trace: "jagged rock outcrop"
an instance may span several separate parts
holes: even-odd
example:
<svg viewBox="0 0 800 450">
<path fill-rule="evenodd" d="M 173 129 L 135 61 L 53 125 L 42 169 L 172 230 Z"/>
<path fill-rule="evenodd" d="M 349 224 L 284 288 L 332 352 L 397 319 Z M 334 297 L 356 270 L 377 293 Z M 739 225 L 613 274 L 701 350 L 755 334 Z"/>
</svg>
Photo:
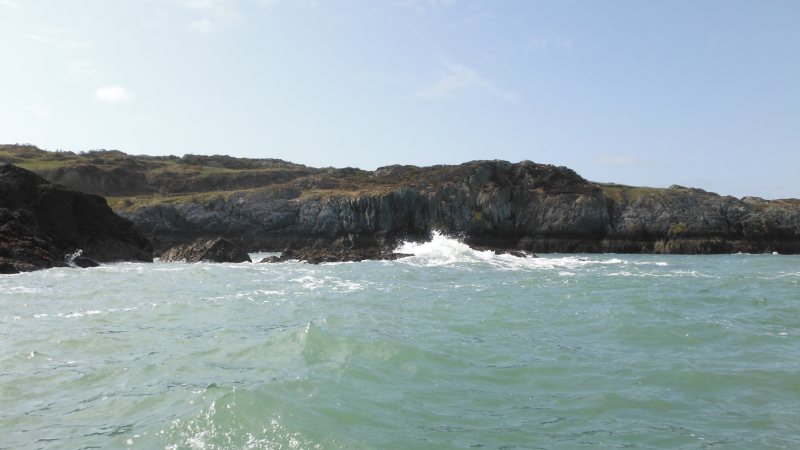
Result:
<svg viewBox="0 0 800 450">
<path fill-rule="evenodd" d="M 167 243 L 214 236 L 230 238 L 245 248 L 276 251 L 305 248 L 390 248 L 401 238 L 425 239 L 434 230 L 462 237 L 468 245 L 536 252 L 711 253 L 777 251 L 783 253 L 800 253 L 800 204 L 796 201 L 780 201 L 758 205 L 731 197 L 675 186 L 671 189 L 655 189 L 591 183 L 567 168 L 524 162 L 513 164 L 503 161 L 478 161 L 455 166 L 391 166 L 378 169 L 366 178 L 362 171 L 337 173 L 342 179 L 360 183 L 347 192 L 332 178 L 300 178 L 293 184 L 234 192 L 193 201 L 149 205 L 119 214 L 132 220 L 141 232 Z"/>
<path fill-rule="evenodd" d="M 68 267 L 63 255 L 46 240 L 41 238 L 36 217 L 30 211 L 23 209 L 12 210 L 5 208 L 0 208 L 0 274 L 8 274 L 54 267 Z"/>
<path fill-rule="evenodd" d="M 252 262 L 247 252 L 226 239 L 219 239 L 199 240 L 191 244 L 173 247 L 162 254 L 158 261 L 159 263 L 174 262 L 194 263 L 203 262 L 215 262 L 219 263 L 230 262 L 234 263 L 247 262 Z"/>
<path fill-rule="evenodd" d="M 45 268 L 66 266 L 65 256 L 81 248 L 84 258 L 102 262 L 123 261 L 139 261 L 152 262 L 152 247 L 149 241 L 134 229 L 131 222 L 116 215 L 107 204 L 104 197 L 67 190 L 54 185 L 34 173 L 10 164 L 2 164 L 0 168 L 0 264 L 9 264 L 17 271 L 27 271 Z"/>
<path fill-rule="evenodd" d="M 603 251 L 623 253 L 656 253 L 701 254 L 741 252 L 753 253 L 777 251 L 781 253 L 794 254 L 800 253 L 800 201 L 794 200 L 773 201 L 756 204 L 728 196 L 722 196 L 702 190 L 675 186 L 668 189 L 624 188 L 609 186 L 606 191 L 612 199 L 609 209 L 613 224 L 602 242 Z"/>
</svg>

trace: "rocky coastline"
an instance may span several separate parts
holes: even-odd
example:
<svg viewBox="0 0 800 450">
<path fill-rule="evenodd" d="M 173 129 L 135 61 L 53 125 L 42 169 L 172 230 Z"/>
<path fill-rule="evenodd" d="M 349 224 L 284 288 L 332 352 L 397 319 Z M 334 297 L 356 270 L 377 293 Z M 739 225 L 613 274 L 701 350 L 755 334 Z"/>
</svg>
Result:
<svg viewBox="0 0 800 450">
<path fill-rule="evenodd" d="M 535 164 L 529 161 L 513 164 L 502 161 L 480 161 L 461 165 L 426 168 L 399 166 L 379 169 L 371 176 L 392 180 L 387 187 L 349 192 L 305 192 L 295 186 L 236 191 L 199 200 L 151 204 L 117 212 L 135 223 L 137 228 L 162 246 L 198 239 L 222 236 L 249 250 L 282 251 L 289 249 L 370 248 L 392 249 L 401 240 L 425 240 L 435 231 L 459 237 L 472 247 L 519 250 L 537 253 L 630 253 L 697 254 L 778 252 L 788 254 L 800 254 L 800 203 L 796 200 L 771 201 L 749 198 L 741 199 L 678 186 L 663 190 L 591 183 L 567 168 Z"/>
<path fill-rule="evenodd" d="M 524 161 L 514 164 L 504 161 L 477 161 L 451 166 L 386 166 L 370 172 L 358 169 L 313 168 L 274 159 L 251 159 L 216 156 L 153 157 L 128 155 L 115 151 L 100 151 L 83 154 L 46 152 L 32 147 L 0 146 L 0 158 L 38 169 L 35 191 L 63 192 L 51 206 L 56 209 L 78 190 L 90 192 L 83 201 L 99 205 L 107 200 L 121 221 L 111 228 L 133 230 L 138 237 L 96 244 L 59 235 L 58 227 L 47 225 L 19 235 L 31 220 L 24 211 L 31 211 L 38 225 L 49 223 L 39 199 L 21 206 L 10 204 L 4 192 L 5 223 L 12 223 L 2 236 L 30 239 L 26 245 L 39 250 L 25 257 L 41 259 L 32 266 L 62 265 L 62 252 L 82 248 L 86 257 L 100 262 L 129 258 L 142 261 L 176 246 L 222 238 L 247 252 L 266 251 L 286 253 L 285 260 L 299 254 L 306 261 L 384 259 L 402 241 L 425 241 L 435 232 L 459 238 L 473 248 L 526 253 L 647 253 L 668 254 L 767 253 L 800 254 L 800 199 L 766 200 L 753 197 L 735 198 L 688 187 L 650 188 L 591 182 L 567 168 Z M 131 247 L 142 251 L 132 258 Z"/>
<path fill-rule="evenodd" d="M 55 267 L 89 267 L 101 262 L 131 261 L 152 262 L 152 244 L 134 228 L 133 223 L 115 214 L 101 196 L 64 189 L 51 183 L 34 173 L 10 164 L 1 164 L 0 169 L 0 273 L 15 273 Z"/>
</svg>

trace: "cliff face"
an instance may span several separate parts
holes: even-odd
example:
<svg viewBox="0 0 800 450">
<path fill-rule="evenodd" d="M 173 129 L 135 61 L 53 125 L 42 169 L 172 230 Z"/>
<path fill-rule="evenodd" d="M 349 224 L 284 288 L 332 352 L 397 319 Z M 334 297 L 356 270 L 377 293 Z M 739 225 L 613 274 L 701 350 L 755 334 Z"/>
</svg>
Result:
<svg viewBox="0 0 800 450">
<path fill-rule="evenodd" d="M 251 251 L 333 246 L 342 248 L 389 247 L 399 239 L 425 239 L 435 230 L 462 237 L 469 245 L 540 252 L 693 253 L 764 252 L 800 253 L 800 200 L 738 199 L 678 186 L 662 189 L 591 183 L 567 168 L 526 162 L 478 161 L 455 166 L 388 166 L 372 172 L 355 169 L 313 168 L 274 159 L 249 159 L 224 156 L 131 156 L 118 151 L 46 152 L 31 146 L 0 146 L 0 159 L 29 167 L 52 182 L 106 197 L 112 208 L 135 223 L 137 229 L 156 241 L 159 251 L 200 238 L 224 237 Z"/>
<path fill-rule="evenodd" d="M 604 241 L 604 247 L 611 251 L 624 253 L 628 252 L 698 254 L 740 252 L 756 253 L 777 251 L 781 253 L 794 254 L 800 253 L 800 202 L 796 200 L 768 201 L 750 198 L 742 200 L 727 196 L 721 196 L 698 189 L 688 189 L 677 185 L 667 189 L 649 189 L 608 186 L 603 190 L 611 201 L 609 211 L 613 218 L 613 225 Z"/>
<path fill-rule="evenodd" d="M 528 162 L 513 164 L 502 161 L 479 161 L 461 165 L 424 168 L 397 166 L 382 168 L 369 175 L 376 183 L 350 192 L 308 188 L 334 182 L 326 179 L 302 179 L 291 185 L 237 192 L 189 201 L 148 205 L 119 213 L 131 220 L 146 234 L 169 244 L 202 237 L 227 237 L 251 249 L 274 250 L 331 245 L 346 247 L 389 246 L 400 238 L 423 239 L 436 230 L 463 237 L 469 245 L 499 248 L 514 248 L 537 252 L 707 253 L 778 251 L 782 253 L 800 253 L 800 207 L 796 201 L 751 203 L 694 189 L 644 189 L 613 185 L 601 186 L 588 182 L 569 169 Z M 379 180 L 392 180 L 387 184 L 379 184 Z"/>
<path fill-rule="evenodd" d="M 34 173 L 10 164 L 2 164 L 0 168 L 0 264 L 5 264 L 6 271 L 24 271 L 65 265 L 64 256 L 81 249 L 84 257 L 103 262 L 131 260 L 152 262 L 152 247 L 148 240 L 135 230 L 132 223 L 114 214 L 103 197 L 64 189 L 54 185 Z"/>
</svg>

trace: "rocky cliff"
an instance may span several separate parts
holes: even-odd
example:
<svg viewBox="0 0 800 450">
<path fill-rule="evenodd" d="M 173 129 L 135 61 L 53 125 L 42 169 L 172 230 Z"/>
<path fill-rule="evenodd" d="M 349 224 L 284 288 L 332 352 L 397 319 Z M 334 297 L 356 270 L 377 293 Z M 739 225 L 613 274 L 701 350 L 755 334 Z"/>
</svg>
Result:
<svg viewBox="0 0 800 450">
<path fill-rule="evenodd" d="M 360 182 L 350 191 L 318 188 L 321 184 L 333 186 L 336 179 L 301 179 L 292 184 L 221 194 L 194 200 L 153 204 L 120 212 L 146 234 L 169 243 L 202 237 L 223 236 L 251 249 L 278 250 L 289 248 L 338 246 L 347 247 L 391 246 L 399 239 L 425 239 L 433 230 L 460 236 L 470 245 L 494 248 L 511 248 L 537 252 L 713 253 L 777 251 L 783 253 L 800 253 L 800 204 L 796 201 L 771 202 L 760 200 L 746 201 L 688 188 L 652 189 L 593 184 L 569 169 L 524 161 L 515 165 L 502 161 L 479 161 L 456 166 L 419 167 L 397 166 L 382 168 L 370 174 L 373 183 Z"/>
<path fill-rule="evenodd" d="M 194 155 L 160 157 L 127 155 L 118 151 L 46 152 L 31 146 L 0 146 L 0 158 L 26 166 L 56 183 L 104 196 L 119 214 L 135 222 L 136 228 L 157 242 L 159 251 L 198 239 L 224 237 L 251 251 L 330 247 L 342 248 L 389 247 L 399 239 L 425 239 L 434 231 L 460 236 L 470 245 L 537 252 L 700 253 L 757 252 L 800 253 L 800 200 L 766 200 L 749 197 L 741 199 L 679 186 L 663 189 L 592 183 L 567 168 L 529 162 L 477 161 L 455 166 L 388 166 L 371 172 L 358 169 L 313 168 L 274 159 L 252 159 Z"/>
<path fill-rule="evenodd" d="M 133 223 L 116 215 L 103 197 L 69 190 L 56 186 L 34 173 L 10 164 L 1 164 L 0 169 L 0 264 L 5 267 L 4 272 L 26 271 L 52 267 L 65 266 L 65 255 L 82 250 L 83 257 L 102 262 L 130 260 L 152 262 L 152 246 L 149 241 L 133 228 Z"/>
</svg>

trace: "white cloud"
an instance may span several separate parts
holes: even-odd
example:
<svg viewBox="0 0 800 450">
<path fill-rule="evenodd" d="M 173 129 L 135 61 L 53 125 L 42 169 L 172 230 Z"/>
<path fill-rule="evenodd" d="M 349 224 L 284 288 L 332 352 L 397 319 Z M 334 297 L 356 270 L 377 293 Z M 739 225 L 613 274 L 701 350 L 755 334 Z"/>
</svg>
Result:
<svg viewBox="0 0 800 450">
<path fill-rule="evenodd" d="M 17 9 L 20 7 L 19 6 L 16 2 L 9 0 L 2 0 L 0 3 L 1 4 L 12 9 Z"/>
<path fill-rule="evenodd" d="M 95 97 L 98 100 L 112 104 L 120 102 L 129 102 L 134 96 L 124 88 L 120 86 L 110 86 L 108 87 L 101 87 L 96 90 Z"/>
<path fill-rule="evenodd" d="M 415 95 L 419 97 L 440 97 L 447 96 L 459 91 L 465 91 L 477 89 L 489 92 L 511 103 L 516 103 L 519 97 L 514 93 L 501 90 L 488 80 L 480 76 L 473 70 L 465 66 L 447 61 L 443 61 L 449 72 L 442 76 L 436 84 L 427 88 L 417 92 Z"/>
<path fill-rule="evenodd" d="M 614 156 L 604 154 L 595 158 L 595 161 L 602 165 L 613 166 L 632 166 L 632 165 L 644 167 L 649 166 L 650 162 L 632 155 Z"/>
</svg>

